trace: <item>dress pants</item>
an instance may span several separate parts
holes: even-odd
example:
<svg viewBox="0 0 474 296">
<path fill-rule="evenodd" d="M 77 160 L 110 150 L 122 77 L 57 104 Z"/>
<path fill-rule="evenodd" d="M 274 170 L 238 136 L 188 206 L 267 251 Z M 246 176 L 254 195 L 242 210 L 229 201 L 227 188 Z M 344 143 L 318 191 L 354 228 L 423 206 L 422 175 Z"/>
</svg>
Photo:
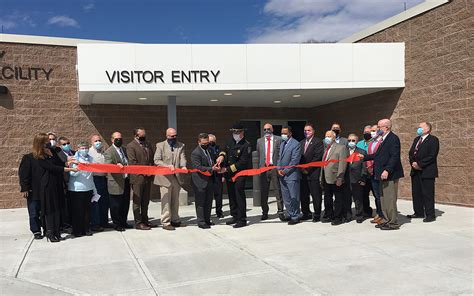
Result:
<svg viewBox="0 0 474 296">
<path fill-rule="evenodd" d="M 209 225 L 211 221 L 210 217 L 211 215 L 212 204 L 213 188 L 212 179 L 210 179 L 208 185 L 204 188 L 198 188 L 193 182 L 193 187 L 195 195 L 195 206 L 196 210 L 197 224 L 202 226 L 207 224 Z"/>
<path fill-rule="evenodd" d="M 223 189 L 222 174 L 218 174 L 214 173 L 212 177 L 212 189 L 213 197 L 215 201 L 215 207 L 216 215 L 222 215 L 223 213 L 222 209 L 223 199 Z"/>
<path fill-rule="evenodd" d="M 379 217 L 383 218 L 384 216 L 382 209 L 381 200 L 381 188 L 380 181 L 375 179 L 372 175 L 370 179 L 370 180 L 372 188 L 374 195 L 375 202 L 376 206 L 376 212 Z"/>
<path fill-rule="evenodd" d="M 107 178 L 104 176 L 94 176 L 94 182 L 97 192 L 101 196 L 97 202 L 91 202 L 91 226 L 105 226 L 108 224 L 109 206 L 109 197 L 107 185 Z"/>
<path fill-rule="evenodd" d="M 73 191 L 69 191 L 69 201 L 71 204 L 72 214 L 71 218 L 72 226 L 72 233 L 75 235 L 82 235 L 86 234 L 89 230 L 89 226 L 90 222 L 89 218 L 90 208 L 90 202 L 93 195 L 93 190 L 81 192 Z"/>
<path fill-rule="evenodd" d="M 280 178 L 280 182 L 282 195 L 285 208 L 290 219 L 295 221 L 300 219 L 300 184 L 301 180 L 285 180 L 284 178 Z"/>
<path fill-rule="evenodd" d="M 342 221 L 345 214 L 344 209 L 345 209 L 344 200 L 345 196 L 344 194 L 346 184 L 343 183 L 340 187 L 335 184 L 330 184 L 324 183 L 324 201 L 325 211 L 324 218 L 334 220 L 338 220 Z M 334 201 L 332 200 L 334 195 Z"/>
<path fill-rule="evenodd" d="M 426 179 L 422 178 L 420 171 L 415 171 L 414 175 L 411 177 L 412 185 L 412 191 L 413 207 L 415 215 L 420 216 L 426 216 L 426 218 L 435 218 L 435 205 L 434 207 L 435 199 L 435 178 Z"/>
<path fill-rule="evenodd" d="M 40 200 L 35 200 L 32 198 L 28 198 L 27 201 L 27 205 L 29 217 L 29 222 L 30 230 L 33 234 L 36 233 L 41 233 L 41 220 L 40 218 L 41 204 Z"/>
<path fill-rule="evenodd" d="M 368 217 L 371 218 L 373 214 L 373 211 L 371 207 L 370 206 L 370 198 L 369 200 L 370 190 L 375 195 L 374 191 L 372 188 L 372 184 L 370 180 L 370 178 L 365 184 L 363 187 L 363 195 L 362 200 L 364 217 Z"/>
<path fill-rule="evenodd" d="M 151 180 L 149 177 L 145 177 L 145 182 L 141 184 L 131 184 L 132 191 L 133 195 L 133 212 L 135 224 L 143 223 L 147 224 L 149 222 L 148 213 L 148 209 L 150 200 L 151 188 Z"/>
<path fill-rule="evenodd" d="M 228 191 L 229 203 L 231 215 L 237 222 L 242 222 L 246 223 L 246 206 L 245 183 L 245 177 L 240 177 L 239 179 L 238 177 L 234 183 L 230 180 L 226 180 L 227 187 Z"/>
<path fill-rule="evenodd" d="M 180 223 L 179 210 L 179 195 L 181 187 L 175 175 L 171 175 L 170 182 L 171 182 L 170 187 L 160 186 L 161 200 L 161 222 L 163 226 L 171 225 L 171 222 L 176 223 Z"/>
<path fill-rule="evenodd" d="M 129 179 L 126 177 L 124 187 L 124 193 L 120 195 L 115 195 L 109 194 L 110 210 L 111 218 L 113 223 L 117 226 L 123 227 L 126 226 L 127 222 L 128 213 L 130 204 L 130 188 Z"/>
<path fill-rule="evenodd" d="M 357 219 L 361 219 L 365 216 L 364 209 L 364 200 L 363 202 L 364 196 L 364 187 L 366 186 L 363 186 L 358 183 L 351 183 L 350 186 L 351 193 L 355 206 L 355 212 L 356 210 L 355 217 Z"/>
<path fill-rule="evenodd" d="M 262 214 L 268 214 L 269 210 L 268 202 L 268 198 L 270 189 L 270 185 L 272 185 L 274 191 L 276 196 L 277 204 L 277 213 L 282 215 L 283 211 L 283 201 L 281 195 L 281 191 L 280 184 L 278 179 L 277 170 L 270 170 L 260 175 L 260 179 L 261 199 Z"/>
<path fill-rule="evenodd" d="M 322 191 L 319 179 L 315 180 L 308 179 L 304 174 L 301 181 L 301 210 L 303 215 L 308 215 L 310 212 L 310 194 L 312 197 L 314 214 L 313 218 L 320 218 L 321 214 L 322 198 Z"/>
<path fill-rule="evenodd" d="M 397 199 L 398 193 L 398 179 L 396 180 L 385 180 L 380 182 L 381 186 L 381 203 L 382 209 L 384 216 L 385 221 L 389 226 L 394 227 L 399 227 L 400 225 L 398 221 Z"/>
<path fill-rule="evenodd" d="M 70 201 L 69 192 L 66 188 L 64 192 L 64 193 L 59 202 L 60 204 L 60 223 L 62 228 L 66 228 L 72 225 L 72 205 Z M 66 183 L 66 187 L 67 189 L 67 185 Z"/>
</svg>

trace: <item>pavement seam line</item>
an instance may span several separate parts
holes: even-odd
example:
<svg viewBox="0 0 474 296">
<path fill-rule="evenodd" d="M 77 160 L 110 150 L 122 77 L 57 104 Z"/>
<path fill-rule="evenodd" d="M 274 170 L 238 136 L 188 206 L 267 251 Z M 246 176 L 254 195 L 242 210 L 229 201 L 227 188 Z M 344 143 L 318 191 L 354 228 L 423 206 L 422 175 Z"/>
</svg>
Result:
<svg viewBox="0 0 474 296">
<path fill-rule="evenodd" d="M 41 280 L 22 277 L 17 277 L 19 278 L 14 278 L 17 280 L 37 285 L 48 288 L 67 293 L 73 295 L 85 295 L 89 294 L 89 293 L 79 290 L 62 286 L 57 285 L 53 283 L 47 282 Z"/>
<path fill-rule="evenodd" d="M 14 278 L 17 278 L 19 273 L 28 253 L 31 246 L 34 240 L 34 238 L 32 235 L 29 240 L 25 245 L 22 251 L 22 256 L 20 261 L 14 269 Z"/>
</svg>

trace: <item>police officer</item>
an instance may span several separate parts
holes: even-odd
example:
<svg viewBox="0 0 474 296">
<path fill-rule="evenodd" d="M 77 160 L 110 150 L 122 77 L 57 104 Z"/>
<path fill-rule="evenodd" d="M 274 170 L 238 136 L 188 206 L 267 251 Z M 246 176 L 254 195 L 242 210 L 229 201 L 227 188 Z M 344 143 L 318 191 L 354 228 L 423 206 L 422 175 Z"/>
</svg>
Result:
<svg viewBox="0 0 474 296">
<path fill-rule="evenodd" d="M 243 227 L 247 225 L 246 214 L 245 177 L 237 178 L 235 182 L 232 181 L 232 177 L 239 171 L 247 169 L 250 156 L 250 145 L 244 136 L 244 126 L 240 123 L 236 123 L 230 130 L 234 138 L 228 142 L 219 154 L 219 156 L 216 161 L 216 165 L 221 168 L 220 172 L 223 172 L 225 176 L 228 192 L 230 208 L 232 219 L 226 222 L 227 225 L 236 224 L 232 227 L 237 228 Z"/>
</svg>

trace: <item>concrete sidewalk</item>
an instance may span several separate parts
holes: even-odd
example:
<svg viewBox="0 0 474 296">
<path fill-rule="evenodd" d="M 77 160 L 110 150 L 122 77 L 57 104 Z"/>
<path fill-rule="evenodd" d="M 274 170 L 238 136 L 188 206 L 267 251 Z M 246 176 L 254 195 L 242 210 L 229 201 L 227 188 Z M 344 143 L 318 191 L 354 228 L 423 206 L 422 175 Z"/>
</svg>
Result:
<svg viewBox="0 0 474 296">
<path fill-rule="evenodd" d="M 199 229 L 194 223 L 194 206 L 180 207 L 180 215 L 190 222 L 190 226 L 171 232 L 157 228 L 150 231 L 129 230 L 125 232 L 107 231 L 92 236 L 66 240 L 55 244 L 42 240 L 33 240 L 28 228 L 27 209 L 0 210 L 0 295 L 103 294 L 144 295 L 212 295 L 220 294 L 245 295 L 472 295 L 474 291 L 473 281 L 474 249 L 474 209 L 441 205 L 436 205 L 440 215 L 435 223 L 424 223 L 420 220 L 401 220 L 405 223 L 399 231 L 380 231 L 367 221 L 361 224 L 353 222 L 338 226 L 308 222 L 292 226 L 280 222 L 274 215 L 266 222 L 259 222 L 260 208 L 252 208 L 250 198 L 248 203 L 251 225 L 237 230 L 225 225 L 225 220 L 215 221 L 217 225 L 208 230 Z M 399 210 L 403 215 L 412 213 L 410 201 L 398 201 Z M 159 217 L 160 203 L 151 203 L 150 216 Z M 276 205 L 272 202 L 271 213 L 276 212 Z"/>
</svg>

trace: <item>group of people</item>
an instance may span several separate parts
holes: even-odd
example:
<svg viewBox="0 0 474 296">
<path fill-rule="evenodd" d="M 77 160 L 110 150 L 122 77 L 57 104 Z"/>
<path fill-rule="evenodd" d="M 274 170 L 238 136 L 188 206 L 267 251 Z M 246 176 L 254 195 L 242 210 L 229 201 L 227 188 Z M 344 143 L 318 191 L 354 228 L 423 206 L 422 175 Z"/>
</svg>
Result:
<svg viewBox="0 0 474 296">
<path fill-rule="evenodd" d="M 233 178 L 237 173 L 250 168 L 251 147 L 245 136 L 245 129 L 239 122 L 230 129 L 232 136 L 223 147 L 217 146 L 215 134 L 200 133 L 197 138 L 197 145 L 191 154 L 191 164 L 187 163 L 184 144 L 177 140 L 177 131 L 173 128 L 166 129 L 166 139 L 153 146 L 146 139 L 145 128 L 135 128 L 133 140 L 125 146 L 120 131 L 111 135 L 111 145 L 106 150 L 101 135 L 92 135 L 89 142 L 81 141 L 74 151 L 67 137 L 58 137 L 53 133 L 39 133 L 34 137 L 32 152 L 24 155 L 19 166 L 19 178 L 22 195 L 27 199 L 31 230 L 36 240 L 45 237 L 52 242 L 62 241 L 61 232 L 69 228 L 72 235 L 78 237 L 111 228 L 121 232 L 134 227 L 139 230 L 149 230 L 158 226 L 149 220 L 148 211 L 152 183 L 160 187 L 162 229 L 169 230 L 187 226 L 179 217 L 179 194 L 184 181 L 181 174 L 152 175 L 91 172 L 77 169 L 80 163 L 112 164 L 121 167 L 131 165 L 158 166 L 186 172 L 188 166 L 201 172 L 191 172 L 191 180 L 194 193 L 198 228 L 207 229 L 214 225 L 210 215 L 214 199 L 217 218 L 224 218 L 222 207 L 223 188 L 226 183 L 231 217 L 225 224 L 238 228 L 248 226 L 244 177 Z M 355 219 L 359 224 L 368 218 L 382 230 L 395 230 L 400 228 L 397 207 L 398 180 L 404 176 L 400 153 L 400 139 L 391 130 L 391 120 L 383 119 L 375 125 L 365 126 L 362 140 L 355 133 L 342 138 L 340 124 L 334 123 L 323 139 L 316 137 L 314 127 L 310 122 L 304 126 L 305 139 L 298 141 L 292 137 L 292 128 L 288 126 L 281 128 L 281 137 L 274 134 L 273 126 L 267 122 L 263 127 L 263 136 L 257 140 L 256 147 L 259 168 L 277 166 L 259 175 L 262 213 L 261 220 L 267 220 L 269 213 L 268 199 L 271 187 L 276 197 L 277 213 L 280 220 L 292 225 L 308 220 L 338 225 L 353 220 L 352 201 L 355 205 Z M 409 153 L 414 213 L 407 218 L 423 218 L 424 222 L 435 221 L 434 194 L 439 140 L 431 134 L 431 123 L 421 122 Z M 127 222 L 130 201 L 132 194 L 134 226 Z M 375 199 L 376 215 L 372 214 L 369 197 L 371 191 Z M 329 161 L 325 166 L 296 166 L 320 161 Z M 354 153 L 358 154 L 353 162 L 348 159 Z M 313 212 L 309 209 L 312 196 Z"/>
</svg>

